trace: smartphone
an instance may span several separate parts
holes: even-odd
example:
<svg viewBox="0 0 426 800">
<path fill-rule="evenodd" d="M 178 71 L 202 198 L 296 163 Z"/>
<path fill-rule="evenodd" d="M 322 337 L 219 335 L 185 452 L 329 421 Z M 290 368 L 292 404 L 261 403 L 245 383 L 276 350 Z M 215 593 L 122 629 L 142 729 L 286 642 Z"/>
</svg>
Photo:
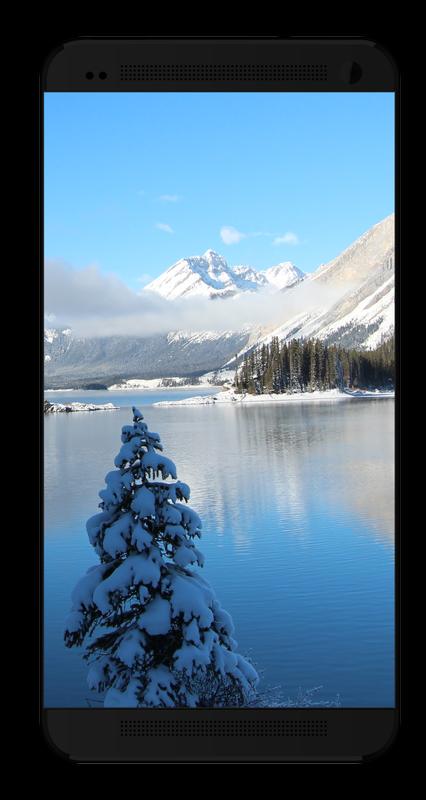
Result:
<svg viewBox="0 0 426 800">
<path fill-rule="evenodd" d="M 44 464 L 42 558 L 42 730 L 57 755 L 77 763 L 188 762 L 366 762 L 389 749 L 398 729 L 398 542 L 395 470 L 398 313 L 394 279 L 398 272 L 398 68 L 384 46 L 366 39 L 269 38 L 82 38 L 64 43 L 48 56 L 41 79 L 42 205 L 43 225 L 41 403 Z"/>
</svg>

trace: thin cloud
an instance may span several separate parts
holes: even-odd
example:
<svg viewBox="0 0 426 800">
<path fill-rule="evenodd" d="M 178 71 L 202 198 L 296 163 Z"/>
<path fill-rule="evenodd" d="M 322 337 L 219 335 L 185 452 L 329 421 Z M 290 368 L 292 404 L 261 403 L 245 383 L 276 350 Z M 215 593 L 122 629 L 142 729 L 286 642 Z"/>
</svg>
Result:
<svg viewBox="0 0 426 800">
<path fill-rule="evenodd" d="M 223 242 L 228 245 L 239 243 L 243 239 L 247 237 L 247 234 L 243 233 L 232 226 L 223 226 L 220 230 L 220 236 Z"/>
<path fill-rule="evenodd" d="M 299 240 L 298 235 L 293 232 L 289 231 L 284 234 L 280 236 L 275 237 L 272 244 L 277 245 L 286 244 L 295 245 L 299 244 Z"/>
<path fill-rule="evenodd" d="M 164 223 L 156 223 L 156 228 L 160 230 L 169 234 L 173 234 L 174 232 L 173 228 L 168 224 Z"/>
<path fill-rule="evenodd" d="M 296 233 L 289 231 L 282 235 L 276 235 L 269 232 L 263 231 L 250 232 L 246 233 L 239 230 L 232 226 L 223 226 L 220 230 L 220 236 L 225 245 L 237 244 L 242 240 L 247 238 L 262 237 L 273 238 L 272 244 L 277 245 L 289 244 L 290 245 L 295 245 L 299 244 L 299 238 Z"/>
<path fill-rule="evenodd" d="M 159 197 L 160 201 L 168 203 L 175 203 L 179 202 L 182 198 L 182 196 L 177 194 L 164 194 Z"/>
</svg>

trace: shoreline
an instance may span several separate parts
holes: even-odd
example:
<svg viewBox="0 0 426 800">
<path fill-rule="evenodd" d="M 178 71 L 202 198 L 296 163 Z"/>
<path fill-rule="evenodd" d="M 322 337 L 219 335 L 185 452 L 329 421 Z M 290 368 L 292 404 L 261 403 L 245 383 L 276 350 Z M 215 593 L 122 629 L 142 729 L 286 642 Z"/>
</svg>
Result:
<svg viewBox="0 0 426 800">
<path fill-rule="evenodd" d="M 67 404 L 59 403 L 52 403 L 46 400 L 44 402 L 44 413 L 45 415 L 57 413 L 66 413 L 89 412 L 102 410 L 103 411 L 117 410 L 120 408 L 111 403 L 103 404 L 86 403 L 76 402 Z"/>
<path fill-rule="evenodd" d="M 377 391 L 348 390 L 340 391 L 336 389 L 324 391 L 305 392 L 301 393 L 251 395 L 246 393 L 238 394 L 232 389 L 209 396 L 195 396 L 180 400 L 160 401 L 153 403 L 153 406 L 195 406 L 225 404 L 233 405 L 258 404 L 280 404 L 292 402 L 329 402 L 359 399 L 395 399 L 395 392 Z"/>
<path fill-rule="evenodd" d="M 127 385 L 114 385 L 100 390 L 96 390 L 73 388 L 59 388 L 55 389 L 49 388 L 43 390 L 45 394 L 65 393 L 80 393 L 85 392 L 93 394 L 97 392 L 100 394 L 107 392 L 113 394 L 116 392 L 135 392 L 140 391 L 145 392 L 190 391 L 204 390 L 207 389 L 217 392 L 229 389 L 229 386 L 215 385 L 209 383 L 189 384 L 187 385 L 181 384 L 173 386 L 158 386 L 148 385 L 144 383 L 140 383 L 131 386 Z"/>
</svg>

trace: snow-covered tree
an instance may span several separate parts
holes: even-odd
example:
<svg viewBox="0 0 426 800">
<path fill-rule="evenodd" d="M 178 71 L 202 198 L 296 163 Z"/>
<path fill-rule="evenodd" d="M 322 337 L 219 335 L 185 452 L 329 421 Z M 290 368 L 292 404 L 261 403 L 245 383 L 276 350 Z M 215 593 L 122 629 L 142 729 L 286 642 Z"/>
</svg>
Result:
<svg viewBox="0 0 426 800">
<path fill-rule="evenodd" d="M 89 538 L 100 559 L 100 564 L 90 568 L 72 592 L 72 610 L 66 621 L 65 642 L 68 647 L 85 645 L 84 657 L 90 662 L 88 682 L 90 688 L 105 693 L 104 706 L 109 707 L 204 707 L 245 705 L 252 697 L 258 678 L 253 666 L 237 652 L 231 617 L 220 605 L 210 585 L 196 570 L 203 565 L 203 558 L 194 541 L 201 536 L 201 519 L 187 504 L 190 492 L 189 487 L 177 479 L 175 464 L 163 455 L 159 434 L 149 432 L 139 410 L 133 406 L 133 424 L 122 427 L 122 446 L 114 462 L 116 469 L 105 475 L 106 488 L 99 492 L 102 511 L 89 519 L 86 526 Z"/>
</svg>

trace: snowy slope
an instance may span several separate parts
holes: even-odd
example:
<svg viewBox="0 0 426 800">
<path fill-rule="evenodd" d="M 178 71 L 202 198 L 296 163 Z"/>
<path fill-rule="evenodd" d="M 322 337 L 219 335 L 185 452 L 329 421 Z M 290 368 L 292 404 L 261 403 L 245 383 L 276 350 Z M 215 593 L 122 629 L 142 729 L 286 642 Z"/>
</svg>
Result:
<svg viewBox="0 0 426 800">
<path fill-rule="evenodd" d="M 285 262 L 272 267 L 264 271 L 259 271 L 248 265 L 229 266 L 225 258 L 210 248 L 201 256 L 194 256 L 181 259 L 146 286 L 144 291 L 155 292 L 170 300 L 199 296 L 211 298 L 224 298 L 245 292 L 255 292 L 262 288 L 266 288 L 276 291 L 292 286 L 303 278 L 304 274 L 290 262 Z"/>
<path fill-rule="evenodd" d="M 238 331 L 177 331 L 149 337 L 109 336 L 94 338 L 82 338 L 69 334 L 65 337 L 60 331 L 48 331 L 45 340 L 45 388 L 81 387 L 88 383 L 99 382 L 107 385 L 129 379 L 142 377 L 149 379 L 168 377 L 196 375 L 220 369 L 232 356 L 246 346 L 251 333 L 245 329 Z M 63 346 L 65 338 L 67 347 Z"/>
<path fill-rule="evenodd" d="M 329 309 L 319 307 L 315 310 L 292 317 L 282 325 L 259 337 L 258 343 L 269 343 L 273 337 L 289 341 L 295 338 L 315 338 L 349 347 L 358 347 L 364 349 L 372 349 L 391 336 L 394 330 L 394 273 L 387 276 L 379 269 L 373 276 L 365 281 L 357 290 L 348 293 Z"/>
<path fill-rule="evenodd" d="M 321 318 L 317 336 L 324 340 L 350 346 L 359 346 L 369 349 L 376 347 L 394 332 L 394 275 L 391 267 L 385 265 L 377 270 L 358 289 L 345 295 L 342 300 L 337 303 Z"/>
<path fill-rule="evenodd" d="M 244 350 L 250 349 L 254 344 L 269 343 L 273 337 L 288 341 L 294 338 L 308 338 L 313 337 L 345 346 L 366 349 L 374 348 L 391 336 L 394 330 L 394 215 L 392 214 L 366 232 L 340 255 L 304 278 L 303 282 L 293 288 L 293 297 L 297 303 L 297 294 L 318 286 L 320 302 L 309 310 L 285 317 L 280 325 L 258 332 L 256 341 L 250 340 Z M 324 306 L 324 289 L 332 289 L 330 296 L 335 299 Z M 335 291 L 339 294 L 336 300 Z"/>
<path fill-rule="evenodd" d="M 394 214 L 392 214 L 373 226 L 363 234 L 352 244 L 335 258 L 326 264 L 321 265 L 314 272 L 307 276 L 308 281 L 315 281 L 325 285 L 359 285 L 389 258 L 393 258 L 394 248 Z"/>
<path fill-rule="evenodd" d="M 229 268 L 225 259 L 213 250 L 208 250 L 201 256 L 195 256 L 181 259 L 145 287 L 145 291 L 153 291 L 170 300 L 176 299 L 180 297 L 197 296 L 211 297 L 216 296 L 228 296 L 234 293 L 237 287 L 234 277 Z"/>
</svg>

